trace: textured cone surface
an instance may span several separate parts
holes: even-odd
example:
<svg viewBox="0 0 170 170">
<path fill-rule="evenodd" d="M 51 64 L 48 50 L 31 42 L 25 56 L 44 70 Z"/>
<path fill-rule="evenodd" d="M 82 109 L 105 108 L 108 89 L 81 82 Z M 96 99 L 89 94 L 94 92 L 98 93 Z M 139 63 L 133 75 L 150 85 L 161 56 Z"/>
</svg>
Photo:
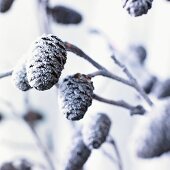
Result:
<svg viewBox="0 0 170 170">
<path fill-rule="evenodd" d="M 166 152 L 170 152 L 170 97 L 169 99 L 162 102 L 159 106 L 155 106 L 151 111 L 151 112 L 142 117 L 140 122 L 138 124 L 134 133 L 133 133 L 131 145 L 133 150 L 134 150 L 135 155 L 142 158 L 151 158 L 159 156 Z"/>
<path fill-rule="evenodd" d="M 14 1 L 15 0 L 0 0 L 0 12 L 3 13 L 8 11 L 12 5 Z"/>
<path fill-rule="evenodd" d="M 153 0 L 127 0 L 124 5 L 124 7 L 128 12 L 130 15 L 135 17 L 140 16 L 144 14 L 147 14 L 148 10 L 151 9 Z"/>
<path fill-rule="evenodd" d="M 12 78 L 13 82 L 18 89 L 22 91 L 26 91 L 30 89 L 31 89 L 31 85 L 30 87 L 27 77 L 26 69 L 25 64 L 25 62 L 21 61 L 20 61 L 16 67 L 14 69 L 12 74 Z"/>
<path fill-rule="evenodd" d="M 169 97 L 170 95 L 170 79 L 168 79 L 163 82 L 158 82 L 155 87 L 153 91 L 154 95 L 158 98 L 161 99 L 167 97 Z"/>
<path fill-rule="evenodd" d="M 70 147 L 68 148 L 68 152 L 63 163 L 63 168 L 61 169 L 66 170 L 79 170 L 81 169 L 88 159 L 91 153 L 91 152 L 86 146 L 83 141 L 81 137 L 76 137 L 74 140 L 74 141 Z"/>
<path fill-rule="evenodd" d="M 77 74 L 66 77 L 61 83 L 59 87 L 60 95 L 60 99 L 59 97 L 61 108 L 62 108 L 62 112 L 66 115 L 67 119 L 72 120 L 79 120 L 83 118 L 89 106 L 92 104 L 93 92 L 94 89 L 93 84 L 89 77 L 85 76 L 87 75 L 77 73 Z"/>
<path fill-rule="evenodd" d="M 50 8 L 48 9 L 49 13 L 52 17 L 55 22 L 62 24 L 78 24 L 82 21 L 82 17 L 81 14 L 80 14 L 74 10 L 63 6 L 56 6 L 52 8 Z"/>
<path fill-rule="evenodd" d="M 85 143 L 88 147 L 90 149 L 96 149 L 100 147 L 106 140 L 107 136 L 108 136 L 111 124 L 111 122 L 109 118 L 106 114 L 100 113 L 98 114 L 97 114 L 86 123 L 84 124 L 83 129 L 83 139 Z"/>
<path fill-rule="evenodd" d="M 51 35 L 45 35 L 39 38 L 34 44 L 29 53 L 30 57 L 27 61 L 26 68 L 28 80 L 30 85 L 34 88 L 41 91 L 43 90 L 47 90 L 49 89 L 58 82 L 60 76 L 66 62 L 66 50 L 63 42 L 55 36 L 50 34 Z"/>
</svg>

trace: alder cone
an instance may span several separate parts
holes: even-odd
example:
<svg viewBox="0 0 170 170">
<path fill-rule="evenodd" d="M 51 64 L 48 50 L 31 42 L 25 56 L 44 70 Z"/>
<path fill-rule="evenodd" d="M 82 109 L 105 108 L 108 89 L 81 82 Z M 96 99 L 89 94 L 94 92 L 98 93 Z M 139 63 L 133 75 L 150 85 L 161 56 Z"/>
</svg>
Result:
<svg viewBox="0 0 170 170">
<path fill-rule="evenodd" d="M 12 80 L 14 84 L 18 89 L 22 91 L 26 91 L 30 89 L 31 89 L 31 85 L 30 87 L 27 77 L 26 69 L 25 65 L 25 61 L 21 60 L 14 69 L 12 75 Z"/>
<path fill-rule="evenodd" d="M 166 152 L 170 152 L 170 117 L 170 98 L 166 99 L 168 100 L 164 100 L 157 106 L 153 107 L 153 109 L 147 114 L 141 118 L 141 120 L 135 128 L 135 132 L 134 132 L 132 137 L 132 141 L 130 144 L 135 154 L 136 155 L 141 158 L 150 158 L 157 157 L 161 155 Z"/>
<path fill-rule="evenodd" d="M 67 56 L 66 50 L 64 44 L 57 36 L 50 34 L 48 35 L 44 35 L 37 40 L 33 45 L 29 53 L 30 56 L 26 64 L 26 68 L 29 84 L 34 88 L 41 91 L 50 89 L 50 88 L 58 82 L 60 76 L 66 62 L 66 54 Z"/>
<path fill-rule="evenodd" d="M 91 149 L 98 149 L 106 140 L 107 136 L 108 136 L 111 125 L 111 121 L 109 117 L 106 114 L 102 113 L 98 113 L 93 117 L 86 123 L 85 123 L 83 127 L 83 131 L 82 133 L 84 142 L 90 150 Z"/>
<path fill-rule="evenodd" d="M 63 168 L 61 169 L 66 170 L 80 170 L 86 162 L 88 159 L 91 153 L 91 152 L 84 143 L 81 137 L 80 135 L 80 137 L 76 137 L 73 142 L 73 144 L 69 147 L 68 152 L 65 158 L 63 164 Z"/>
<path fill-rule="evenodd" d="M 7 12 L 11 7 L 14 1 L 15 0 L 0 0 L 0 12 L 3 13 Z"/>
<path fill-rule="evenodd" d="M 124 5 L 124 7 L 128 12 L 130 15 L 135 17 L 140 16 L 144 14 L 147 14 L 148 10 L 151 9 L 153 0 L 127 0 Z"/>
<path fill-rule="evenodd" d="M 78 73 L 67 77 L 61 82 L 59 87 L 60 97 L 59 99 L 62 111 L 66 116 L 68 120 L 79 120 L 83 118 L 88 108 L 92 103 L 93 95 L 93 91 L 94 89 L 93 84 L 90 78 L 87 76 L 83 74 Z"/>
<path fill-rule="evenodd" d="M 53 20 L 58 23 L 67 25 L 70 24 L 79 24 L 82 20 L 82 15 L 76 11 L 70 8 L 63 6 L 53 6 L 55 7 L 50 7 L 48 8 L 48 12 L 52 17 Z"/>
</svg>

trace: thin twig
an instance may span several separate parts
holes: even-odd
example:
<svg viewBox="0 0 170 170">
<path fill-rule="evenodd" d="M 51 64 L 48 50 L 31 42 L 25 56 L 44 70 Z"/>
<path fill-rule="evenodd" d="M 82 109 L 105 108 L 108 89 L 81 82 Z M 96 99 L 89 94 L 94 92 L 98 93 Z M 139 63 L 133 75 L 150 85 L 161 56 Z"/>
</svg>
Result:
<svg viewBox="0 0 170 170">
<path fill-rule="evenodd" d="M 35 138 L 36 138 L 36 140 L 37 144 L 43 153 L 43 154 L 48 162 L 51 169 L 51 170 L 55 170 L 55 167 L 52 160 L 50 155 L 48 151 L 41 141 L 41 138 L 40 140 L 39 136 L 36 131 L 32 126 L 29 126 L 33 133 Z"/>
<path fill-rule="evenodd" d="M 137 81 L 127 68 L 126 66 L 117 59 L 115 55 L 113 55 L 110 57 L 114 60 L 115 64 L 117 64 L 123 71 L 127 76 L 132 83 L 134 88 L 136 89 L 145 100 L 151 107 L 153 105 L 153 103 L 142 88 L 140 87 Z"/>
<path fill-rule="evenodd" d="M 133 106 L 122 100 L 118 101 L 116 101 L 104 98 L 99 96 L 100 95 L 93 94 L 93 97 L 94 99 L 99 101 L 105 103 L 120 107 L 127 109 L 131 111 L 135 106 Z"/>
<path fill-rule="evenodd" d="M 113 163 L 117 164 L 117 160 L 110 154 L 103 149 L 100 149 L 103 154 L 110 159 Z"/>
<path fill-rule="evenodd" d="M 12 71 L 11 70 L 9 71 L 5 71 L 7 72 L 0 73 L 0 78 L 4 78 L 12 75 Z"/>
<path fill-rule="evenodd" d="M 113 44 L 108 35 L 104 32 L 98 29 L 92 28 L 93 29 L 89 29 L 89 31 L 90 33 L 97 34 L 103 37 L 107 44 L 108 48 L 112 51 L 116 50 L 115 49 L 114 45 Z"/>
<path fill-rule="evenodd" d="M 29 123 L 19 115 L 17 113 L 15 109 L 11 103 L 3 99 L 2 100 L 3 102 L 10 107 L 13 115 L 19 120 L 20 120 L 25 123 L 30 130 L 32 135 L 34 136 L 36 143 L 42 153 L 46 159 L 48 163 L 51 170 L 55 170 L 55 167 L 51 158 L 50 153 L 49 155 L 48 151 L 41 141 L 41 140 L 38 135 L 37 133 Z"/>
<path fill-rule="evenodd" d="M 69 51 L 81 57 L 89 62 L 95 67 L 99 70 L 100 70 L 100 75 L 107 77 L 120 82 L 127 85 L 132 86 L 131 82 L 114 74 L 109 71 L 104 67 L 98 63 L 89 56 L 79 48 L 76 46 L 70 43 L 66 42 L 65 41 L 65 45 L 68 52 Z"/>
<path fill-rule="evenodd" d="M 48 5 L 49 1 L 48 3 L 49 0 L 37 0 L 37 6 L 38 10 L 36 11 L 38 11 L 37 16 L 38 14 L 40 25 L 39 23 L 41 31 L 41 32 L 47 34 L 51 33 L 51 30 L 49 18 L 47 12 Z"/>
<path fill-rule="evenodd" d="M 119 150 L 115 141 L 111 136 L 110 135 L 108 139 L 108 143 L 110 143 L 112 145 L 118 160 L 118 166 L 119 170 L 123 170 L 123 165 Z"/>
<path fill-rule="evenodd" d="M 147 112 L 146 111 L 143 107 L 144 106 L 139 105 L 135 106 L 133 106 L 122 100 L 116 101 L 104 98 L 98 95 L 94 94 L 93 95 L 93 99 L 94 99 L 101 102 L 109 104 L 120 107 L 127 109 L 131 112 L 130 113 L 131 116 L 136 115 L 143 115 Z"/>
</svg>

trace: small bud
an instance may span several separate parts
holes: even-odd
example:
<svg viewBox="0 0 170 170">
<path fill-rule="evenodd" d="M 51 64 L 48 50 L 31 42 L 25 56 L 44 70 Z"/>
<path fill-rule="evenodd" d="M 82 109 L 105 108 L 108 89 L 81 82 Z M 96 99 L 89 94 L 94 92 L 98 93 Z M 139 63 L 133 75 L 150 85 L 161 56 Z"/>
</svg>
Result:
<svg viewBox="0 0 170 170">
<path fill-rule="evenodd" d="M 12 74 L 12 78 L 13 82 L 18 89 L 22 91 L 26 91 L 30 89 L 31 89 L 31 87 L 28 82 L 26 70 L 25 66 L 25 62 L 21 61 L 20 61 L 16 67 L 14 69 Z"/>
<path fill-rule="evenodd" d="M 98 114 L 97 114 L 91 119 L 86 123 L 88 124 L 84 124 L 83 129 L 83 138 L 84 142 L 90 150 L 91 149 L 98 149 L 106 140 L 107 136 L 108 136 L 111 125 L 111 121 L 109 117 L 106 114 L 100 113 Z"/>
<path fill-rule="evenodd" d="M 135 107 L 130 111 L 130 113 L 132 116 L 135 115 L 144 115 L 146 111 L 143 107 L 144 106 L 139 105 Z"/>
<path fill-rule="evenodd" d="M 129 55 L 133 56 L 134 58 L 138 58 L 137 59 L 142 66 L 144 64 L 146 59 L 147 59 L 147 52 L 144 46 L 140 45 L 131 45 L 129 48 Z"/>
<path fill-rule="evenodd" d="M 143 84 L 143 88 L 146 94 L 150 94 L 154 88 L 156 83 L 157 83 L 158 80 L 157 77 L 153 76 L 151 76 L 150 79 Z"/>
<path fill-rule="evenodd" d="M 151 111 L 149 113 L 142 117 L 140 122 L 138 122 L 137 127 L 136 127 L 132 137 L 132 143 L 129 144 L 131 144 L 135 154 L 136 155 L 141 158 L 151 158 L 159 156 L 166 152 L 170 152 L 170 134 L 169 136 L 170 128 L 170 99 L 166 100 L 164 100 L 160 105 L 153 107 Z"/>
<path fill-rule="evenodd" d="M 43 119 L 43 115 L 36 111 L 29 110 L 23 117 L 24 120 L 28 122 L 31 126 L 33 126 L 39 121 Z"/>
<path fill-rule="evenodd" d="M 143 15 L 143 14 L 147 14 L 148 10 L 151 9 L 153 0 L 126 0 L 125 5 L 124 3 L 124 8 L 127 10 L 130 15 L 135 17 Z"/>
<path fill-rule="evenodd" d="M 0 0 L 0 12 L 3 13 L 7 12 L 11 7 L 14 1 L 15 0 Z"/>
<path fill-rule="evenodd" d="M 60 76 L 66 62 L 66 50 L 64 44 L 57 36 L 49 34 L 50 35 L 44 35 L 37 40 L 34 44 L 30 52 L 31 57 L 27 60 L 26 67 L 27 75 L 30 86 L 36 89 L 41 91 L 50 89 L 50 88 L 58 82 Z"/>
<path fill-rule="evenodd" d="M 73 75 L 72 75 L 65 78 L 61 83 L 59 87 L 60 95 L 60 96 L 59 100 L 62 108 L 62 112 L 66 115 L 67 119 L 72 120 L 79 120 L 83 118 L 88 108 L 92 103 L 93 95 L 93 91 L 94 89 L 93 84 L 90 78 L 87 76 L 83 74 L 78 73 Z"/>
<path fill-rule="evenodd" d="M 74 141 L 70 147 L 68 148 L 68 152 L 66 156 L 65 157 L 63 164 L 63 168 L 61 169 L 66 170 L 80 170 L 86 162 L 88 159 L 91 153 L 91 152 L 86 146 L 83 141 L 81 137 L 76 137 L 74 140 Z"/>
<path fill-rule="evenodd" d="M 153 91 L 153 94 L 159 99 L 166 98 L 164 97 L 169 97 L 170 95 L 170 79 L 168 79 L 162 82 L 158 82 L 155 87 Z"/>
<path fill-rule="evenodd" d="M 62 24 L 78 24 L 82 21 L 82 17 L 81 14 L 80 14 L 74 10 L 66 7 L 64 6 L 53 6 L 55 7 L 50 7 L 48 8 L 48 12 L 52 17 L 55 22 Z"/>
</svg>

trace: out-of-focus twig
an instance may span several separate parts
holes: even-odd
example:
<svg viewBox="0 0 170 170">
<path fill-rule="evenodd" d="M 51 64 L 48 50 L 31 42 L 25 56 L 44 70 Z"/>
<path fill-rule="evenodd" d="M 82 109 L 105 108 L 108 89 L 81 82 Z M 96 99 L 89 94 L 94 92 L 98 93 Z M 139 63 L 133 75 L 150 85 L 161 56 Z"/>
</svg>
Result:
<svg viewBox="0 0 170 170">
<path fill-rule="evenodd" d="M 47 13 L 48 3 L 49 5 L 49 0 L 36 0 L 37 2 L 37 9 L 38 9 L 37 11 L 38 19 L 40 27 L 41 33 L 43 33 L 47 34 L 51 33 L 51 30 L 49 18 Z"/>
<path fill-rule="evenodd" d="M 12 71 L 11 70 L 9 71 L 5 71 L 7 72 L 0 73 L 0 78 L 2 78 L 7 77 L 12 75 Z"/>
<path fill-rule="evenodd" d="M 153 104 L 153 103 L 142 88 L 140 86 L 137 81 L 134 77 L 130 72 L 126 66 L 117 59 L 115 55 L 113 55 L 110 57 L 114 60 L 115 64 L 117 64 L 123 71 L 127 76 L 133 85 L 133 86 L 140 94 L 151 107 Z"/>
<path fill-rule="evenodd" d="M 108 143 L 111 144 L 111 147 L 112 145 L 115 152 L 117 158 L 118 164 L 118 166 L 119 170 L 123 170 L 123 165 L 119 150 L 115 141 L 110 135 L 109 138 L 107 140 Z"/>
<path fill-rule="evenodd" d="M 37 145 L 40 150 L 44 156 L 47 161 L 49 166 L 51 170 L 55 170 L 55 167 L 51 157 L 48 151 L 41 141 L 41 140 L 38 135 L 34 128 L 24 119 L 18 114 L 17 113 L 17 112 L 14 107 L 11 103 L 3 99 L 0 100 L 2 101 L 11 108 L 11 111 L 14 116 L 19 120 L 25 123 L 30 130 L 31 134 L 33 135 Z"/>
</svg>

